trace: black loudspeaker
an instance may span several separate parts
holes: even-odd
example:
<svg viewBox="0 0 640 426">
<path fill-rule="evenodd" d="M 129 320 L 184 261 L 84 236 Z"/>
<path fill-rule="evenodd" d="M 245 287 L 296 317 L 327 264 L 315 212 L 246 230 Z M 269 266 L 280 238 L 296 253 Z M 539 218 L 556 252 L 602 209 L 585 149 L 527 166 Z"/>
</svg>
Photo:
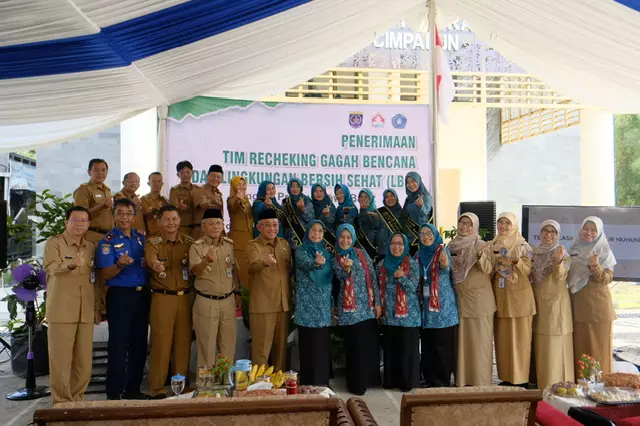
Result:
<svg viewBox="0 0 640 426">
<path fill-rule="evenodd" d="M 6 199 L 0 202 L 0 268 L 5 269 L 7 266 L 7 251 L 8 247 L 7 232 L 7 208 L 8 208 Z"/>
<path fill-rule="evenodd" d="M 481 201 L 477 202 L 460 202 L 458 212 L 459 215 L 470 212 L 476 214 L 479 219 L 479 229 L 486 229 L 488 233 L 483 240 L 488 241 L 492 240 L 496 234 L 496 203 L 493 201 Z"/>
</svg>

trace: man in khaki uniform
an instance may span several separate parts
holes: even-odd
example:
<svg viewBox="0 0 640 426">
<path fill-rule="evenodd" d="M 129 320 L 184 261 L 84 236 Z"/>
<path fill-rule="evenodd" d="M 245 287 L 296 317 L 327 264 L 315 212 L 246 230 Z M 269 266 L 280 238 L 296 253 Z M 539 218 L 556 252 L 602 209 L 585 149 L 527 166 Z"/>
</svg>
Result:
<svg viewBox="0 0 640 426">
<path fill-rule="evenodd" d="M 145 219 L 147 235 L 151 236 L 160 234 L 161 230 L 156 218 L 159 210 L 163 206 L 169 204 L 169 202 L 165 197 L 160 194 L 163 186 L 163 177 L 161 173 L 157 172 L 152 172 L 148 178 L 148 184 L 150 187 L 150 193 L 145 195 L 141 198 L 142 202 L 142 211 Z"/>
<path fill-rule="evenodd" d="M 64 233 L 50 238 L 46 243 L 44 253 L 44 265 L 47 275 L 47 303 L 48 343 L 50 374 L 50 385 L 53 404 L 82 400 L 91 377 L 94 318 L 94 296 L 93 273 L 95 250 L 95 244 L 85 239 L 90 222 L 90 215 L 86 207 L 76 206 L 67 211 L 65 224 L 66 228 Z"/>
<path fill-rule="evenodd" d="M 210 366 L 215 364 L 216 355 L 221 353 L 233 361 L 235 357 L 236 339 L 236 309 L 240 304 L 240 292 L 237 269 L 232 240 L 222 236 L 224 225 L 221 211 L 217 209 L 209 209 L 204 212 L 202 226 L 205 235 L 191 245 L 189 258 L 191 270 L 196 277 L 195 282 L 196 298 L 193 310 L 193 323 L 196 336 L 198 366 Z"/>
<path fill-rule="evenodd" d="M 91 179 L 88 183 L 82 184 L 74 191 L 74 204 L 86 208 L 89 212 L 91 216 L 91 223 L 85 238 L 90 241 L 96 244 L 114 227 L 113 216 L 111 209 L 113 202 L 112 194 L 110 188 L 104 183 L 108 174 L 108 165 L 106 161 L 102 159 L 95 158 L 89 161 L 88 173 Z"/>
<path fill-rule="evenodd" d="M 90 159 L 88 169 L 88 173 L 90 177 L 90 181 L 85 184 L 81 184 L 74 193 L 74 204 L 85 208 L 89 211 L 91 218 L 89 229 L 85 236 L 86 239 L 97 245 L 104 235 L 114 227 L 113 214 L 112 210 L 113 202 L 112 194 L 110 188 L 104 183 L 108 174 L 108 165 L 106 161 L 98 158 Z M 95 309 L 98 323 L 98 318 L 103 319 L 106 317 L 106 309 L 105 304 L 106 290 L 103 277 L 97 277 L 95 284 Z"/>
<path fill-rule="evenodd" d="M 194 225 L 194 218 L 196 205 L 195 202 L 195 195 L 199 188 L 191 182 L 193 174 L 193 165 L 188 161 L 181 161 L 176 165 L 177 175 L 181 182 L 171 188 L 169 198 L 170 203 L 176 207 L 179 213 L 180 220 L 181 234 L 191 235 Z"/>
<path fill-rule="evenodd" d="M 165 205 L 158 211 L 158 220 L 162 229 L 161 235 L 149 238 L 145 244 L 145 258 L 147 266 L 151 272 L 150 341 L 149 394 L 154 399 L 162 399 L 167 397 L 164 385 L 170 361 L 173 369 L 172 374 L 181 374 L 188 378 L 192 327 L 192 304 L 193 300 L 190 296 L 192 289 L 189 274 L 189 251 L 193 238 L 180 233 L 180 218 L 176 207 L 172 205 Z"/>
<path fill-rule="evenodd" d="M 204 234 L 198 225 L 201 223 L 205 210 L 210 209 L 217 209 L 221 211 L 224 217 L 224 206 L 222 193 L 218 188 L 222 181 L 223 177 L 223 168 L 219 165 L 212 165 L 209 169 L 207 176 L 207 182 L 201 187 L 197 188 L 194 192 L 195 209 L 194 222 L 192 237 L 198 238 Z M 223 236 L 225 234 L 223 229 Z"/>
<path fill-rule="evenodd" d="M 123 181 L 123 189 L 113 196 L 114 200 L 125 198 L 131 200 L 135 206 L 136 213 L 132 227 L 145 236 L 146 231 L 143 212 L 141 207 L 142 203 L 141 199 L 136 193 L 140 186 L 140 178 L 135 172 L 132 172 L 125 174 Z"/>
<path fill-rule="evenodd" d="M 259 237 L 249 242 L 246 253 L 248 262 L 249 274 L 249 307 L 252 342 L 252 364 L 267 364 L 270 352 L 272 356 L 272 363 L 276 371 L 286 368 L 286 355 L 289 319 L 290 277 L 292 263 L 291 250 L 287 240 L 278 237 L 279 223 L 275 211 L 271 209 L 265 209 L 260 215 L 257 227 L 260 233 Z"/>
</svg>

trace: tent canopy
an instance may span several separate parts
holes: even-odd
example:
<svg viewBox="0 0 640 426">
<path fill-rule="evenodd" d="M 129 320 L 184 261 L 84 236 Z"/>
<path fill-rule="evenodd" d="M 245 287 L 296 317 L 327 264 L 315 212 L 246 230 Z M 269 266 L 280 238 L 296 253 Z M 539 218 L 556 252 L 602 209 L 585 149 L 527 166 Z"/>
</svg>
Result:
<svg viewBox="0 0 640 426">
<path fill-rule="evenodd" d="M 0 3 L 0 149 L 8 150 L 64 141 L 88 135 L 156 106 L 174 103 L 205 93 L 213 96 L 241 99 L 257 99 L 280 92 L 339 63 L 371 42 L 375 33 L 385 32 L 392 24 L 404 20 L 414 27 L 426 17 L 426 0 L 251 0 L 235 1 L 213 0 L 8 0 Z M 435 0 L 444 25 L 460 16 L 494 47 L 557 90 L 581 102 L 620 112 L 640 112 L 640 48 L 635 41 L 640 39 L 640 0 L 517 0 Z"/>
</svg>

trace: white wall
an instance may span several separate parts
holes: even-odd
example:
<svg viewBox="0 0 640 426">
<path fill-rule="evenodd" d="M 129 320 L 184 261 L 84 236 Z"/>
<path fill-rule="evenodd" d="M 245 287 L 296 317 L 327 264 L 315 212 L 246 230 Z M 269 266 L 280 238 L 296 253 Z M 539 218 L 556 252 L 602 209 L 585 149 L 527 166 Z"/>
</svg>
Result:
<svg viewBox="0 0 640 426">
<path fill-rule="evenodd" d="M 151 190 L 147 184 L 147 179 L 149 174 L 159 170 L 157 162 L 158 153 L 157 138 L 157 116 L 156 109 L 153 108 L 121 123 L 121 135 L 120 164 L 120 178 L 121 182 L 125 174 L 131 172 L 137 173 L 140 177 L 140 188 L 138 191 L 139 196 L 146 194 Z"/>
<path fill-rule="evenodd" d="M 481 201 L 487 198 L 487 155 L 486 108 L 464 106 L 453 103 L 450 109 L 448 121 L 449 125 L 440 124 L 439 132 L 440 138 L 438 157 L 440 175 L 439 180 L 438 203 L 438 225 L 447 228 L 456 224 L 457 218 L 457 209 L 460 201 Z"/>
</svg>

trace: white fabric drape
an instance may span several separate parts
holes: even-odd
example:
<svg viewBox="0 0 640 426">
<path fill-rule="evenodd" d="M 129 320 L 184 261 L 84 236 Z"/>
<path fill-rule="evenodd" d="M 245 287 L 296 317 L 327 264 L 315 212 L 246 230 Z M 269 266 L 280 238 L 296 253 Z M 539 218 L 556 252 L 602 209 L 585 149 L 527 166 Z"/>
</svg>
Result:
<svg viewBox="0 0 640 426">
<path fill-rule="evenodd" d="M 438 10 L 446 21 L 458 17 L 466 20 L 472 30 L 502 54 L 561 93 L 583 104 L 604 108 L 617 113 L 640 113 L 640 46 L 637 42 L 640 38 L 640 13 L 611 0 L 476 0 L 472 2 L 465 0 L 436 0 Z"/>
</svg>

